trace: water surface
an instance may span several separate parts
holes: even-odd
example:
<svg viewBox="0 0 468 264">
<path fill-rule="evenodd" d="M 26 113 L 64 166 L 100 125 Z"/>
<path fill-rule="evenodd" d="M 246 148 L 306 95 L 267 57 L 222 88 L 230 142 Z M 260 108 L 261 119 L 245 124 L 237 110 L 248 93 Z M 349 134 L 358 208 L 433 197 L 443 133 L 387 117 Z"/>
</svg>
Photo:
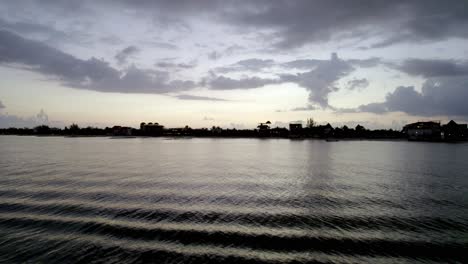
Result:
<svg viewBox="0 0 468 264">
<path fill-rule="evenodd" d="M 329 142 L 316 140 L 258 139 L 189 139 L 145 138 L 123 139 L 0 136 L 0 262 L 11 263 L 149 263 L 218 263 L 224 261 L 243 263 L 403 263 L 465 262 L 468 250 L 468 144 L 421 143 L 398 141 L 351 141 Z"/>
</svg>

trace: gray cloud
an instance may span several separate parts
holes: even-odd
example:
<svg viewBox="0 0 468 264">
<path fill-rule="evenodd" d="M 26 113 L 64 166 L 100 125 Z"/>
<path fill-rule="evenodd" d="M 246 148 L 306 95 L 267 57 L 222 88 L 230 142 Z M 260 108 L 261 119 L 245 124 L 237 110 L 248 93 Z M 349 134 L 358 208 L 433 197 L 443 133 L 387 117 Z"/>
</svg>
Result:
<svg viewBox="0 0 468 264">
<path fill-rule="evenodd" d="M 310 69 L 314 68 L 318 66 L 326 60 L 312 59 L 298 59 L 300 60 L 295 60 L 287 62 L 281 64 L 281 66 L 285 68 L 306 69 Z M 375 67 L 383 62 L 381 60 L 380 58 L 372 57 L 374 58 L 364 59 L 352 59 L 346 60 L 346 62 L 353 66 L 364 68 L 368 68 Z"/>
<path fill-rule="evenodd" d="M 222 76 L 213 76 L 204 81 L 204 84 L 210 88 L 216 90 L 222 90 L 245 89 L 250 89 L 259 88 L 271 84 L 276 84 L 281 82 L 277 79 L 272 79 L 256 77 L 247 77 L 239 79 L 233 79 L 228 77 Z"/>
<path fill-rule="evenodd" d="M 77 17 L 88 15 L 98 16 L 103 11 L 125 10 L 140 16 L 151 17 L 159 26 L 171 28 L 179 32 L 187 32 L 188 22 L 195 17 L 208 17 L 214 23 L 226 25 L 235 29 L 238 34 L 267 35 L 268 42 L 277 48 L 286 49 L 299 47 L 311 43 L 318 43 L 334 40 L 354 40 L 359 41 L 372 39 L 377 41 L 368 45 L 372 48 L 378 48 L 400 43 L 434 41 L 444 40 L 452 38 L 468 38 L 468 15 L 465 0 L 453 0 L 448 3 L 438 0 L 415 0 L 411 1 L 399 0 L 389 1 L 362 0 L 358 2 L 335 0 L 297 0 L 292 2 L 287 0 L 269 1 L 271 0 L 241 1 L 229 0 L 223 1 L 207 0 L 194 2 L 190 1 L 151 0 L 133 1 L 121 0 L 113 1 L 108 0 L 97 3 L 93 1 L 80 1 L 80 3 L 66 4 L 61 1 L 8 1 L 2 5 L 11 13 L 21 10 L 38 10 L 64 16 L 73 15 Z"/>
<path fill-rule="evenodd" d="M 288 110 L 289 109 L 278 109 L 274 111 L 278 113 L 289 112 L 296 112 L 307 111 L 311 111 L 319 109 L 319 108 L 312 105 L 308 105 L 304 107 L 298 107 L 292 108 Z"/>
<path fill-rule="evenodd" d="M 0 128 L 7 128 L 12 127 L 23 128 L 25 127 L 32 128 L 39 125 L 47 125 L 57 127 L 63 127 L 64 123 L 59 121 L 50 121 L 48 116 L 43 109 L 35 116 L 21 117 L 14 115 L 4 114 L 0 114 Z"/>
<path fill-rule="evenodd" d="M 383 63 L 381 58 L 373 57 L 372 58 L 364 59 L 350 59 L 346 61 L 354 66 L 362 68 L 370 68 L 378 66 L 378 65 Z"/>
<path fill-rule="evenodd" d="M 301 59 L 299 60 L 295 60 L 283 63 L 284 64 L 280 65 L 286 68 L 307 69 L 309 69 L 313 68 L 317 66 L 321 63 L 323 62 L 323 60 L 311 59 Z"/>
<path fill-rule="evenodd" d="M 224 73 L 230 72 L 243 71 L 260 71 L 266 68 L 269 68 L 275 65 L 275 61 L 270 59 L 265 59 L 251 58 L 253 59 L 248 59 L 239 61 L 233 64 L 227 66 L 221 67 L 216 68 L 216 71 Z"/>
<path fill-rule="evenodd" d="M 395 65 L 396 64 L 388 64 L 392 67 L 407 74 L 417 76 L 422 76 L 427 78 L 434 77 L 453 76 L 464 75 L 468 75 L 468 61 L 459 61 L 447 59 L 445 60 L 439 59 L 406 59 L 403 63 Z"/>
<path fill-rule="evenodd" d="M 446 3 L 437 0 L 393 1 L 380 1 L 366 0 L 356 3 L 351 1 L 329 0 L 323 0 L 313 1 L 303 0 L 294 2 L 286 1 L 258 1 L 246 3 L 240 8 L 234 8 L 227 12 L 226 18 L 240 27 L 245 27 L 258 30 L 263 29 L 273 31 L 272 38 L 276 39 L 275 46 L 282 49 L 299 47 L 308 43 L 315 43 L 339 39 L 368 39 L 374 36 L 383 39 L 370 46 L 377 48 L 403 42 L 426 41 L 434 41 L 447 39 L 453 37 L 468 38 L 468 31 L 463 29 L 468 27 L 468 13 L 464 11 L 467 5 L 463 0 Z"/>
<path fill-rule="evenodd" d="M 171 68 L 186 69 L 190 69 L 196 67 L 196 63 L 195 62 L 191 63 L 179 63 L 171 62 L 165 61 L 167 62 L 159 62 L 154 65 L 160 68 Z"/>
<path fill-rule="evenodd" d="M 193 100 L 210 101 L 230 101 L 225 99 L 212 97 L 198 96 L 183 94 L 173 96 L 181 100 Z"/>
<path fill-rule="evenodd" d="M 39 125 L 39 124 L 36 119 L 32 117 L 24 118 L 23 118 L 13 115 L 4 114 L 0 114 L 0 128 L 4 128 L 15 127 L 20 128 L 27 127 L 31 128 L 36 126 Z"/>
<path fill-rule="evenodd" d="M 99 38 L 100 41 L 106 44 L 111 45 L 121 45 L 123 42 L 124 41 L 120 38 L 114 35 L 109 35 L 107 36 L 103 36 Z"/>
<path fill-rule="evenodd" d="M 36 115 L 36 119 L 39 123 L 44 124 L 48 124 L 49 122 L 49 118 L 48 116 L 42 108 L 39 113 Z"/>
<path fill-rule="evenodd" d="M 369 83 L 369 81 L 365 78 L 361 78 L 363 79 L 354 79 L 347 82 L 347 88 L 350 90 L 358 89 L 362 89 L 368 87 Z"/>
<path fill-rule="evenodd" d="M 207 57 L 212 60 L 216 60 L 222 57 L 223 56 L 219 53 L 215 51 L 213 51 L 209 53 L 208 52 Z"/>
<path fill-rule="evenodd" d="M 159 48 L 173 50 L 177 50 L 178 48 L 179 47 L 171 43 L 167 42 L 155 41 L 151 41 L 153 42 L 148 42 L 149 45 Z"/>
<path fill-rule="evenodd" d="M 42 34 L 48 37 L 56 37 L 65 38 L 69 36 L 65 32 L 57 30 L 51 27 L 41 24 L 30 22 L 20 21 L 14 22 L 5 20 L 0 17 L 0 28 L 6 29 L 14 32 L 26 34 L 32 34 L 30 33 L 38 34 Z"/>
<path fill-rule="evenodd" d="M 127 59 L 138 53 L 141 50 L 135 46 L 129 46 L 119 51 L 115 56 L 115 58 L 119 64 L 123 64 L 127 63 Z"/>
<path fill-rule="evenodd" d="M 338 57 L 336 53 L 332 53 L 330 60 L 299 60 L 282 63 L 282 67 L 288 67 L 306 69 L 310 70 L 302 73 L 289 74 L 279 74 L 278 78 L 247 77 L 239 79 L 233 79 L 228 77 L 211 75 L 204 83 L 210 88 L 219 90 L 242 89 L 252 89 L 262 87 L 270 84 L 293 83 L 309 91 L 309 102 L 316 104 L 323 108 L 332 108 L 328 103 L 328 95 L 332 92 L 338 91 L 338 87 L 336 87 L 336 82 L 343 77 L 348 75 L 356 69 L 353 65 L 364 65 L 369 66 L 370 60 L 343 60 Z M 228 69 L 235 68 L 235 69 L 258 68 L 269 67 L 277 64 L 272 60 L 266 60 L 253 59 L 241 61 L 228 67 Z M 363 86 L 367 80 L 359 80 L 362 82 L 353 84 Z M 372 58 L 373 64 L 381 61 Z"/>
<path fill-rule="evenodd" d="M 416 91 L 413 86 L 405 87 L 398 87 L 394 92 L 387 94 L 385 101 L 380 103 L 372 103 L 360 106 L 347 112 L 370 112 L 375 113 L 396 112 L 398 111 L 413 115 L 426 116 L 442 115 L 453 116 L 468 116 L 468 104 L 465 102 L 468 97 L 468 76 L 461 76 L 459 77 L 454 77 L 432 78 L 427 80 L 423 85 L 421 92 Z"/>
<path fill-rule="evenodd" d="M 67 32 L 57 29 L 52 25 L 41 24 L 36 21 L 27 20 L 25 21 L 11 21 L 5 20 L 0 17 L 0 30 L 7 30 L 21 35 L 30 37 L 34 37 L 34 39 L 44 41 L 50 43 L 59 43 L 61 42 L 77 44 L 75 43 L 83 44 L 87 43 L 86 37 L 90 35 L 86 32 L 75 30 Z"/>
<path fill-rule="evenodd" d="M 132 66 L 123 71 L 116 70 L 103 60 L 92 58 L 85 61 L 36 41 L 26 39 L 5 30 L 0 30 L 0 63 L 4 64 L 8 64 L 12 63 L 25 65 L 28 69 L 45 75 L 54 76 L 65 85 L 70 87 L 105 92 L 136 93 L 164 93 L 193 89 L 197 85 L 192 81 L 170 80 L 168 72 L 165 72 L 142 69 Z"/>
<path fill-rule="evenodd" d="M 309 97 L 309 101 L 312 103 L 318 104 L 323 108 L 330 107 L 328 103 L 328 94 L 339 90 L 335 85 L 336 81 L 354 71 L 354 67 L 349 62 L 339 59 L 336 53 L 333 53 L 330 60 L 319 61 L 315 69 L 304 73 L 290 74 L 285 74 L 281 75 L 281 80 L 284 82 L 290 82 L 298 84 L 301 87 L 305 88 L 310 92 Z"/>
<path fill-rule="evenodd" d="M 0 101 L 0 109 L 6 108 L 4 104 L 3 105 L 2 101 Z"/>
<path fill-rule="evenodd" d="M 291 111 L 311 111 L 316 110 L 319 108 L 312 105 L 308 105 L 304 107 L 297 107 L 290 110 Z"/>
<path fill-rule="evenodd" d="M 236 45 L 232 45 L 228 47 L 224 50 L 224 53 L 230 55 L 246 49 L 245 47 L 235 44 Z"/>
</svg>

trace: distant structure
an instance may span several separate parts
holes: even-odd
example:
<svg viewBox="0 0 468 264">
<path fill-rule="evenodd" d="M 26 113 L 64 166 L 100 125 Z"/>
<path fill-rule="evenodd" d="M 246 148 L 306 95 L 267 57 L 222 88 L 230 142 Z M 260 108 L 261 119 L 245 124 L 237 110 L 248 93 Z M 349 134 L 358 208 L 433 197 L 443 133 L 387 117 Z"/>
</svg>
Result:
<svg viewBox="0 0 468 264">
<path fill-rule="evenodd" d="M 323 133 L 327 136 L 332 136 L 334 128 L 333 130 L 333 128 L 330 123 L 327 123 L 327 125 L 325 125 L 323 129 Z"/>
<path fill-rule="evenodd" d="M 170 128 L 165 131 L 165 135 L 170 136 L 193 136 L 193 129 L 186 125 L 185 127 L 181 128 Z"/>
<path fill-rule="evenodd" d="M 408 140 L 421 141 L 436 141 L 441 140 L 441 127 L 440 122 L 431 121 L 427 122 L 418 122 L 409 124 L 403 127 L 403 132 L 408 136 Z"/>
<path fill-rule="evenodd" d="M 289 126 L 289 137 L 292 138 L 298 138 L 302 136 L 302 123 L 290 123 Z"/>
<path fill-rule="evenodd" d="M 467 124 L 457 124 L 455 121 L 451 120 L 450 122 L 445 125 L 442 126 L 442 131 L 441 136 L 442 140 L 449 141 L 459 141 L 467 139 L 468 134 L 467 127 L 468 129 Z"/>
<path fill-rule="evenodd" d="M 145 136 L 159 136 L 163 135 L 164 130 L 164 126 L 156 122 L 154 123 L 148 123 L 142 122 L 140 125 L 140 133 Z"/>
<path fill-rule="evenodd" d="M 341 127 L 333 127 L 329 122 L 325 125 L 318 125 L 311 117 L 306 121 L 306 126 L 300 121 L 289 123 L 289 130 L 285 127 L 271 127 L 271 121 L 262 122 L 254 129 L 250 129 L 222 128 L 218 126 L 214 126 L 211 128 L 192 128 L 187 125 L 185 127 L 167 128 L 157 122 L 151 123 L 141 122 L 139 129 L 122 126 L 107 127 L 103 129 L 95 127 L 88 127 L 80 128 L 77 124 L 73 124 L 63 129 L 51 127 L 44 125 L 37 126 L 33 128 L 0 128 L 0 135 L 35 135 L 78 136 L 115 136 L 119 137 L 152 136 L 181 137 L 227 137 L 260 138 L 307 138 L 324 139 L 328 141 L 336 141 L 336 139 L 404 139 L 422 141 L 445 142 L 453 142 L 468 141 L 468 124 L 459 124 L 452 120 L 443 126 L 439 121 L 419 122 L 408 124 L 402 130 L 384 129 L 368 129 L 361 125 L 358 125 L 354 128 L 344 125 Z"/>
<path fill-rule="evenodd" d="M 264 123 L 259 123 L 258 127 L 257 125 L 258 131 L 258 133 L 260 137 L 266 137 L 270 136 L 270 126 L 268 126 L 272 123 L 269 121 L 268 121 Z"/>
<path fill-rule="evenodd" d="M 133 129 L 131 127 L 115 126 L 113 127 L 112 128 L 112 135 L 115 136 L 132 136 L 132 131 Z"/>
<path fill-rule="evenodd" d="M 283 128 L 278 127 L 270 129 L 270 136 L 275 137 L 287 138 L 289 136 L 289 132 L 287 128 L 281 127 Z"/>
</svg>

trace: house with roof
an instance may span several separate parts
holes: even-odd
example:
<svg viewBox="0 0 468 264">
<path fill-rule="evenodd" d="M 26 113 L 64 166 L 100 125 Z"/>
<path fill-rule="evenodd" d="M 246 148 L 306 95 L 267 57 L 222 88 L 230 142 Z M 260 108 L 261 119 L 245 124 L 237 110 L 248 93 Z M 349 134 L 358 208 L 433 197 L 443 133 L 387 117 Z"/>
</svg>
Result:
<svg viewBox="0 0 468 264">
<path fill-rule="evenodd" d="M 442 126 L 442 130 L 441 134 L 442 140 L 447 141 L 459 141 L 466 140 L 468 135 L 467 130 L 467 124 L 458 124 L 454 121 L 452 120 L 447 123 L 447 124 Z"/>
<path fill-rule="evenodd" d="M 430 121 L 426 122 L 418 122 L 409 124 L 403 127 L 403 132 L 408 136 L 408 140 L 421 141 L 437 141 L 441 140 L 441 127 L 440 122 Z"/>
</svg>

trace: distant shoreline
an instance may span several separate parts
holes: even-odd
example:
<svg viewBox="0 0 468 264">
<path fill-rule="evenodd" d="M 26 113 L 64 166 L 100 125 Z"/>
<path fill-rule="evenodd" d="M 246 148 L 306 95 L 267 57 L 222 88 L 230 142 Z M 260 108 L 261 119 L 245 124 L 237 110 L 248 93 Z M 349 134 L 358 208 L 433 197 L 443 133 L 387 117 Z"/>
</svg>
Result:
<svg viewBox="0 0 468 264">
<path fill-rule="evenodd" d="M 0 134 L 0 136 L 7 136 L 30 137 L 51 137 L 74 138 L 97 138 L 120 139 L 139 139 L 143 138 L 178 139 L 204 139 L 202 138 L 211 139 L 256 139 L 265 140 L 274 139 L 272 140 L 282 139 L 294 141 L 306 141 L 310 140 L 323 141 L 327 141 L 330 139 L 324 138 L 320 138 L 308 137 L 300 138 L 278 137 L 237 137 L 215 136 L 122 136 L 100 135 L 79 135 L 75 136 L 53 135 L 24 135 L 4 134 Z M 416 142 L 439 143 L 464 143 L 468 142 L 468 141 L 457 141 L 453 142 L 447 141 L 433 141 L 413 140 L 409 140 L 405 138 L 333 138 L 333 140 L 329 141 L 330 143 L 342 141 L 383 141 L 406 142 Z"/>
<path fill-rule="evenodd" d="M 175 128 L 166 128 L 158 123 L 148 123 L 142 122 L 139 129 L 123 126 L 116 126 L 103 128 L 91 127 L 79 127 L 76 123 L 62 129 L 45 125 L 37 126 L 33 128 L 0 128 L 0 135 L 16 135 L 21 136 L 26 135 L 42 137 L 65 137 L 69 138 L 78 137 L 107 137 L 116 139 L 129 138 L 147 138 L 151 137 L 178 138 L 253 138 L 264 139 L 268 138 L 297 140 L 310 139 L 326 140 L 327 142 L 342 141 L 360 141 L 364 140 L 381 141 L 404 141 L 441 142 L 468 142 L 468 131 L 467 124 L 458 124 L 452 120 L 443 126 L 438 122 L 418 122 L 406 125 L 402 130 L 384 129 L 367 129 L 361 125 L 351 128 L 344 126 L 335 128 L 328 123 L 324 125 L 317 125 L 309 118 L 306 128 L 300 123 L 290 123 L 288 129 L 284 127 L 271 127 L 271 121 L 258 124 L 257 128 L 251 129 L 222 128 L 214 126 L 210 128 L 192 128 L 188 126 Z"/>
</svg>

